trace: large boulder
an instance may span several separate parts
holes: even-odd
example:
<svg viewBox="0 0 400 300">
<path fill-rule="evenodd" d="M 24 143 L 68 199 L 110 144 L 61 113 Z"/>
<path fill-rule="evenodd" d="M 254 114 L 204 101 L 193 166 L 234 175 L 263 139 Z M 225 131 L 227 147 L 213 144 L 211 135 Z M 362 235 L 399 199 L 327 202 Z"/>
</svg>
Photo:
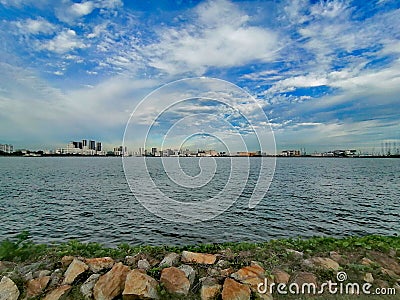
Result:
<svg viewBox="0 0 400 300">
<path fill-rule="evenodd" d="M 59 287 L 50 292 L 45 296 L 43 300 L 58 300 L 69 291 L 72 287 L 69 285 L 63 285 Z"/>
<path fill-rule="evenodd" d="M 69 266 L 64 275 L 64 279 L 62 284 L 67 285 L 69 285 L 73 283 L 78 277 L 80 275 L 89 269 L 89 267 L 83 262 L 77 259 L 74 259 Z"/>
<path fill-rule="evenodd" d="M 85 259 L 85 262 L 93 273 L 98 273 L 106 269 L 111 269 L 115 263 L 115 261 L 110 257 L 102 257 L 100 258 L 95 258 Z"/>
<path fill-rule="evenodd" d="M 316 294 L 313 291 L 315 287 L 315 290 L 319 290 L 318 289 L 317 277 L 312 273 L 306 272 L 298 272 L 291 276 L 290 283 L 295 283 L 298 288 L 299 286 L 299 292 L 302 292 L 302 288 L 306 294 L 310 293 L 312 294 Z"/>
<path fill-rule="evenodd" d="M 108 272 L 100 277 L 96 283 L 93 290 L 93 295 L 95 300 L 111 300 L 120 295 L 124 288 L 125 282 L 127 275 L 130 271 L 130 267 L 123 265 L 121 262 L 114 265 L 112 269 Z"/>
<path fill-rule="evenodd" d="M 1 279 L 0 284 L 0 300 L 17 300 L 20 294 L 20 293 L 17 286 L 16 285 L 11 279 L 5 276 Z"/>
<path fill-rule="evenodd" d="M 210 254 L 198 253 L 186 251 L 183 251 L 182 253 L 181 260 L 182 262 L 187 263 L 207 264 L 214 264 L 216 260 L 216 255 Z"/>
<path fill-rule="evenodd" d="M 203 279 L 202 285 L 200 290 L 200 294 L 201 300 L 212 300 L 217 299 L 217 298 L 221 291 L 222 287 L 217 281 L 215 278 L 210 277 Z"/>
<path fill-rule="evenodd" d="M 187 295 L 189 291 L 190 287 L 190 282 L 188 278 L 186 276 L 185 272 L 175 267 L 170 267 L 162 270 L 161 275 L 160 281 L 164 286 L 169 293 L 174 294 Z"/>
<path fill-rule="evenodd" d="M 35 279 L 29 280 L 26 285 L 26 294 L 28 298 L 37 296 L 41 294 L 47 286 L 51 278 L 50 276 L 43 276 L 45 277 L 40 277 Z"/>
<path fill-rule="evenodd" d="M 230 278 L 226 278 L 224 282 L 222 293 L 222 300 L 249 300 L 250 298 L 251 293 L 250 288 L 246 285 L 240 283 Z"/>
<path fill-rule="evenodd" d="M 286 272 L 282 270 L 278 269 L 274 269 L 271 273 L 273 276 L 273 281 L 278 284 L 281 283 L 288 284 L 288 283 L 290 279 L 290 275 Z"/>
<path fill-rule="evenodd" d="M 159 299 L 157 291 L 158 282 L 155 279 L 139 270 L 133 270 L 128 273 L 126 278 L 124 290 L 122 294 L 124 300 L 139 299 Z"/>
<path fill-rule="evenodd" d="M 247 284 L 253 287 L 257 288 L 258 284 L 260 283 L 264 283 L 265 275 L 265 270 L 260 266 L 256 264 L 253 264 L 253 265 L 241 268 L 241 269 L 231 275 L 232 278 L 245 284 Z"/>
<path fill-rule="evenodd" d="M 330 258 L 322 257 L 314 257 L 310 259 L 305 261 L 306 264 L 315 266 L 323 269 L 330 270 L 338 271 L 340 267 L 340 266 L 337 262 Z"/>
</svg>

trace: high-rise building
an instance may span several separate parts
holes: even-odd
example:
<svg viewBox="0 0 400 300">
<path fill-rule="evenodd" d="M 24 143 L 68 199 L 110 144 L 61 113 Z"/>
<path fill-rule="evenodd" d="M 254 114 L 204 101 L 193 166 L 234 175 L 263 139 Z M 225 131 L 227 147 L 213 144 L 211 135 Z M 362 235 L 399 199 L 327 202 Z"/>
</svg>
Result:
<svg viewBox="0 0 400 300">
<path fill-rule="evenodd" d="M 128 147 L 118 146 L 120 147 L 115 147 L 114 150 L 114 155 L 117 156 L 126 156 L 128 155 L 127 148 Z"/>
<path fill-rule="evenodd" d="M 157 148 L 153 147 L 151 150 L 151 152 L 152 156 L 156 156 L 157 152 Z"/>
<path fill-rule="evenodd" d="M 13 145 L 7 144 L 0 144 L 0 151 L 7 153 L 13 153 Z"/>
<path fill-rule="evenodd" d="M 92 150 L 96 150 L 96 142 L 94 140 L 90 140 L 89 143 L 89 149 Z"/>
<path fill-rule="evenodd" d="M 86 143 L 88 142 L 85 138 L 83 141 L 82 139 L 82 144 L 83 148 L 87 148 L 88 144 Z"/>
<path fill-rule="evenodd" d="M 102 150 L 102 143 L 101 142 L 97 142 L 96 145 L 96 151 L 101 152 Z"/>
<path fill-rule="evenodd" d="M 143 147 L 140 147 L 139 150 L 139 154 L 138 152 L 139 156 L 144 156 L 145 155 L 145 151 Z"/>
</svg>

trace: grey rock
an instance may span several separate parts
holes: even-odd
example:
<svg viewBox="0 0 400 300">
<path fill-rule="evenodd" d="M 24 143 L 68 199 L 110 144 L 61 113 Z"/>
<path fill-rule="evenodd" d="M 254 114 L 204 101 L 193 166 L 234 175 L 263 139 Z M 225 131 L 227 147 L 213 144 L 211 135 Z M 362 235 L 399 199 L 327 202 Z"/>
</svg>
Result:
<svg viewBox="0 0 400 300">
<path fill-rule="evenodd" d="M 195 280 L 196 276 L 196 272 L 191 266 L 187 265 L 181 265 L 178 269 L 182 270 L 185 274 L 187 278 L 188 278 L 191 285 L 192 286 Z"/>
<path fill-rule="evenodd" d="M 49 270 L 39 270 L 41 271 L 37 271 L 33 273 L 33 277 L 36 278 L 41 278 L 47 276 L 49 276 L 52 272 Z"/>
<path fill-rule="evenodd" d="M 140 260 L 139 260 L 137 264 L 138 268 L 138 269 L 147 270 L 151 268 L 150 264 L 146 259 L 142 259 Z"/>
<path fill-rule="evenodd" d="M 179 263 L 180 257 L 180 255 L 176 253 L 172 252 L 165 256 L 161 262 L 160 262 L 159 266 L 162 267 L 168 267 L 175 266 Z"/>
<path fill-rule="evenodd" d="M 92 274 L 82 285 L 80 288 L 80 290 L 83 296 L 87 299 L 92 299 L 93 293 L 93 289 L 96 283 L 100 276 L 100 274 Z"/>
</svg>

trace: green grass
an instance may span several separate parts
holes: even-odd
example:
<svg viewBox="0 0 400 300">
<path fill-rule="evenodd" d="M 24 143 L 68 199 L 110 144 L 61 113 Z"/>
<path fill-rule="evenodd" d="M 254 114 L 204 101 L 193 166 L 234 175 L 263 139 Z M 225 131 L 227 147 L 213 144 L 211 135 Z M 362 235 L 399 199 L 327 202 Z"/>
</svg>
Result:
<svg viewBox="0 0 400 300">
<path fill-rule="evenodd" d="M 13 238 L 0 241 L 0 261 L 8 261 L 23 265 L 32 263 L 42 262 L 51 269 L 59 265 L 61 257 L 67 255 L 88 257 L 100 257 L 109 256 L 121 261 L 128 255 L 134 255 L 140 253 L 144 256 L 160 260 L 169 252 L 180 253 L 185 250 L 206 253 L 219 253 L 221 259 L 227 261 L 228 265 L 236 269 L 249 264 L 253 261 L 261 262 L 267 273 L 277 267 L 290 273 L 298 271 L 311 271 L 322 281 L 335 278 L 335 271 L 319 269 L 307 269 L 302 262 L 306 258 L 316 256 L 328 256 L 330 251 L 337 251 L 345 259 L 351 259 L 341 266 L 355 282 L 361 282 L 363 273 L 370 272 L 374 275 L 374 278 L 383 279 L 392 284 L 392 280 L 383 276 L 376 265 L 368 266 L 360 264 L 360 259 L 375 251 L 400 257 L 400 237 L 370 235 L 372 236 L 339 238 L 325 237 L 315 237 L 307 239 L 282 239 L 259 243 L 242 242 L 238 243 L 225 243 L 190 245 L 181 247 L 173 246 L 133 246 L 125 243 L 113 248 L 105 247 L 98 243 L 84 243 L 74 240 L 59 244 L 34 244 L 28 232 L 23 232 Z M 324 295 L 311 297 L 311 299 L 344 300 L 361 299 L 359 300 L 400 299 L 400 295 L 383 296 L 363 295 L 358 296 L 342 295 Z M 78 287 L 74 286 L 65 299 L 83 299 Z M 274 299 L 310 299 L 310 297 L 295 295 L 290 296 L 274 295 Z M 159 278 L 162 268 L 153 266 L 147 273 L 155 278 Z M 207 268 L 198 264 L 197 269 L 199 278 L 207 275 Z M 160 293 L 163 299 L 176 299 L 176 296 L 171 296 L 160 286 Z M 194 290 L 184 299 L 198 299 L 198 290 Z M 288 248 L 305 253 L 302 258 L 287 251 Z M 24 283 L 21 278 L 12 278 L 22 291 Z M 3 270 L 4 273 L 11 270 Z"/>
<path fill-rule="evenodd" d="M 116 258 L 122 258 L 128 255 L 133 255 L 139 253 L 145 253 L 156 258 L 161 257 L 169 252 L 175 252 L 179 253 L 185 250 L 206 253 L 215 253 L 228 249 L 235 255 L 248 251 L 251 252 L 251 259 L 258 258 L 262 259 L 272 266 L 278 262 L 289 261 L 295 259 L 292 253 L 287 253 L 286 249 L 291 249 L 303 252 L 306 257 L 329 253 L 331 251 L 338 251 L 342 253 L 361 252 L 368 250 L 374 250 L 386 253 L 391 249 L 396 251 L 399 256 L 400 250 L 400 237 L 390 236 L 381 236 L 373 235 L 361 237 L 331 238 L 333 237 L 315 237 L 307 239 L 290 239 L 272 240 L 267 242 L 257 243 L 242 242 L 238 243 L 225 243 L 190 245 L 181 247 L 171 246 L 132 246 L 125 243 L 113 248 L 105 247 L 98 243 L 84 243 L 74 240 L 59 244 L 52 244 L 48 245 L 40 244 L 36 244 L 32 242 L 28 232 L 23 232 L 12 239 L 7 239 L 0 242 L 0 260 L 8 261 L 21 262 L 29 260 L 35 260 L 43 256 L 56 257 L 61 257 L 65 255 L 71 255 L 87 257 L 95 257 L 110 256 Z"/>
</svg>

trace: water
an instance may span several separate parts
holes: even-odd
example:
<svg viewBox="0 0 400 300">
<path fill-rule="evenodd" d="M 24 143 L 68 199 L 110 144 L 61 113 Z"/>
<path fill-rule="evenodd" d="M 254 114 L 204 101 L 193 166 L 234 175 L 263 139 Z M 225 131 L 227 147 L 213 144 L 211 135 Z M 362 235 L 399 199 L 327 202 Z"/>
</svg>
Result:
<svg viewBox="0 0 400 300">
<path fill-rule="evenodd" d="M 75 239 L 85 242 L 92 241 L 112 246 L 125 242 L 133 244 L 162 244 L 177 245 L 210 242 L 239 241 L 262 241 L 274 238 L 319 236 L 323 235 L 338 236 L 374 234 L 395 235 L 400 234 L 400 159 L 356 159 L 278 158 L 274 179 L 264 200 L 252 210 L 247 207 L 254 179 L 252 176 L 243 194 L 227 211 L 212 220 L 195 224 L 180 224 L 164 220 L 149 213 L 135 198 L 128 187 L 120 158 L 72 157 L 25 158 L 17 157 L 0 157 L 0 241 L 28 229 L 34 241 L 43 243 L 60 242 Z M 167 193 L 179 195 L 182 202 L 196 195 L 199 200 L 214 195 L 218 187 L 211 181 L 210 186 L 196 191 L 182 189 L 166 182 L 163 173 L 155 174 L 156 183 Z M 199 171 L 197 158 L 186 158 L 182 167 L 189 175 L 196 175 Z M 217 168 L 221 174 L 226 174 L 229 158 L 217 158 Z M 157 171 L 161 160 L 154 158 L 147 160 L 151 170 Z M 127 158 L 134 163 L 136 158 Z M 139 184 L 141 177 L 139 173 L 137 179 Z"/>
</svg>

